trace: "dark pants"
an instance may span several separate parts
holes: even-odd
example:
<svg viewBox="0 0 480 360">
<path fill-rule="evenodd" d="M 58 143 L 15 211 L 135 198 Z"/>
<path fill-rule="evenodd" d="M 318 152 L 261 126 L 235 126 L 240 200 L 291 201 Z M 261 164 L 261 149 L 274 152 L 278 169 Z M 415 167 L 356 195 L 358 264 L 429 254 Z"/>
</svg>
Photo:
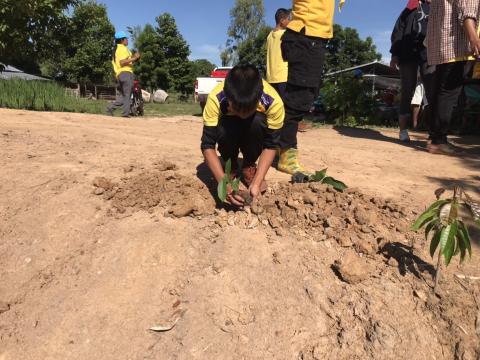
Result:
<svg viewBox="0 0 480 360">
<path fill-rule="evenodd" d="M 270 84 L 277 92 L 280 96 L 283 102 L 284 101 L 285 103 L 285 95 L 287 82 L 283 82 L 281 83 L 270 83 Z"/>
<path fill-rule="evenodd" d="M 459 97 L 463 88 L 465 62 L 456 62 L 437 65 L 430 90 L 426 88 L 426 93 L 427 99 L 430 105 L 431 111 L 432 126 L 430 128 L 430 137 L 433 144 L 438 144 L 447 143 L 447 137 L 454 108 L 458 103 Z"/>
<path fill-rule="evenodd" d="M 288 63 L 288 78 L 286 88 L 284 101 L 286 114 L 280 140 L 280 144 L 281 148 L 297 148 L 297 140 L 298 124 L 309 111 L 315 99 L 318 95 L 322 73 L 325 54 L 325 48 L 326 40 L 321 38 L 306 36 L 302 32 L 298 33 L 287 29 L 282 38 L 282 56 Z"/>
<path fill-rule="evenodd" d="M 399 113 L 400 115 L 407 116 L 411 114 L 411 103 L 416 87 L 418 80 L 418 74 L 419 74 L 425 89 L 427 99 L 428 101 L 428 95 L 427 91 L 431 91 L 432 87 L 432 83 L 434 76 L 435 66 L 428 66 L 427 61 L 413 61 L 400 64 L 401 86 L 400 106 Z"/>
<path fill-rule="evenodd" d="M 115 101 L 110 104 L 107 108 L 108 111 L 113 112 L 117 107 L 122 107 L 123 111 L 122 112 L 122 116 L 130 116 L 130 100 L 134 85 L 134 75 L 129 72 L 121 72 L 118 77 L 118 91 L 117 96 Z"/>
<path fill-rule="evenodd" d="M 232 159 L 232 168 L 235 168 L 240 150 L 243 156 L 243 167 L 253 166 L 256 162 L 263 150 L 263 144 L 267 130 L 267 123 L 265 114 L 256 112 L 251 118 L 243 119 L 233 116 L 223 116 L 220 120 L 218 127 L 219 134 L 218 149 L 223 160 L 226 161 Z"/>
</svg>

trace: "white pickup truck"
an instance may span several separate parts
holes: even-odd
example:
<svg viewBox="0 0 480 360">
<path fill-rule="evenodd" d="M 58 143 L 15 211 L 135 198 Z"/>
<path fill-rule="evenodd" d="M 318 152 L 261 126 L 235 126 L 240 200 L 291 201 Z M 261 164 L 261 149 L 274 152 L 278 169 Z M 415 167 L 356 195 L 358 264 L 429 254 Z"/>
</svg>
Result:
<svg viewBox="0 0 480 360">
<path fill-rule="evenodd" d="M 232 67 L 216 67 L 212 72 L 210 77 L 200 77 L 196 78 L 195 85 L 195 102 L 199 102 L 201 107 L 203 111 L 208 95 L 215 87 L 219 83 L 223 81 Z"/>
</svg>

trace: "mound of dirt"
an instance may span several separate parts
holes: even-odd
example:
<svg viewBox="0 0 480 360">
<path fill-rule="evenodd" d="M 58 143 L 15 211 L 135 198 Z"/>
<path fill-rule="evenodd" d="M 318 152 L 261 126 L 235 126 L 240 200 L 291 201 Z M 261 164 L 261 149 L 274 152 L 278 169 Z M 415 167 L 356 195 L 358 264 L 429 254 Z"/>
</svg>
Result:
<svg viewBox="0 0 480 360">
<path fill-rule="evenodd" d="M 103 178 L 95 178 L 94 193 L 111 202 L 111 213 L 117 215 L 142 210 L 153 212 L 156 207 L 165 209 L 165 215 L 177 217 L 205 215 L 207 224 L 200 239 L 207 239 L 213 245 L 221 233 L 229 234 L 257 228 L 266 234 L 269 243 L 293 241 L 295 249 L 288 252 L 279 250 L 271 253 L 271 262 L 280 268 L 298 256 L 303 271 L 309 274 L 317 274 L 319 264 L 328 265 L 329 273 L 323 272 L 321 278 L 325 278 L 324 290 L 319 290 L 320 284 L 307 281 L 304 287 L 305 294 L 320 310 L 316 316 L 322 319 L 322 329 L 309 343 L 297 356 L 302 359 L 341 358 L 391 358 L 399 347 L 398 339 L 410 336 L 412 317 L 406 316 L 403 310 L 416 311 L 422 329 L 436 328 L 435 333 L 446 344 L 456 344 L 446 350 L 436 343 L 433 350 L 423 350 L 421 358 L 430 358 L 432 354 L 444 351 L 448 358 L 474 359 L 479 350 L 471 330 L 475 325 L 466 309 L 475 307 L 474 296 L 456 296 L 459 285 L 449 281 L 442 284 L 441 302 L 431 291 L 434 268 L 423 260 L 425 240 L 419 235 L 409 232 L 409 226 L 419 213 L 407 209 L 406 205 L 364 194 L 354 188 L 339 192 L 328 186 L 319 183 L 299 184 L 281 183 L 273 184 L 269 191 L 250 207 L 240 210 L 216 209 L 213 197 L 204 184 L 175 172 L 175 164 L 160 163 L 152 170 L 136 173 L 129 169 L 125 172 L 132 174 L 116 182 Z M 229 333 L 235 321 L 229 318 L 217 320 L 222 331 Z M 222 274 L 225 265 L 214 263 L 211 268 L 214 274 Z M 399 358 L 411 358 L 416 351 L 405 350 Z M 244 323 L 239 320 L 240 325 L 252 324 L 260 312 Z M 316 253 L 315 246 L 325 249 L 323 254 Z M 327 297 L 320 295 L 326 288 L 330 289 Z M 306 304 L 302 311 L 312 311 Z M 270 298 L 264 305 L 267 310 L 269 306 Z M 418 330 L 414 338 L 420 338 Z M 167 347 L 176 345 L 167 342 Z"/>
<path fill-rule="evenodd" d="M 277 236 L 291 234 L 309 238 L 317 242 L 324 241 L 333 241 L 346 248 L 354 247 L 357 252 L 369 255 L 375 254 L 389 241 L 411 242 L 413 234 L 406 233 L 414 213 L 408 213 L 405 207 L 390 201 L 365 195 L 354 189 L 349 189 L 344 192 L 339 192 L 328 186 L 319 183 L 301 184 L 280 183 L 274 185 L 270 192 L 261 197 L 258 202 L 245 212 L 238 212 L 219 210 L 216 222 L 220 227 L 235 225 L 245 228 L 251 228 L 259 224 L 274 230 Z"/>
<path fill-rule="evenodd" d="M 166 215 L 181 217 L 192 215 L 201 216 L 212 214 L 215 207 L 215 202 L 206 187 L 198 181 L 175 173 L 176 165 L 166 162 L 158 162 L 153 169 L 124 177 L 118 183 L 103 177 L 94 178 L 93 184 L 95 188 L 94 193 L 111 202 L 110 214 L 115 216 L 140 210 L 144 210 L 152 213 L 155 207 L 166 208 Z M 129 168 L 126 172 L 131 173 L 133 169 Z"/>
</svg>

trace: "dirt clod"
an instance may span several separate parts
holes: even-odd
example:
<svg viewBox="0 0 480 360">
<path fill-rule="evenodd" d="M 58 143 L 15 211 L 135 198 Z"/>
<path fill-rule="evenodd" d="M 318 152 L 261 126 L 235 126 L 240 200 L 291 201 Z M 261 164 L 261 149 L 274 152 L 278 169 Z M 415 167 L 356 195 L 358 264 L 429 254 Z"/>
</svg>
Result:
<svg viewBox="0 0 480 360">
<path fill-rule="evenodd" d="M 346 282 L 350 284 L 355 284 L 359 283 L 364 280 L 375 270 L 375 266 L 371 264 L 366 262 L 365 259 L 361 258 L 354 253 L 348 252 L 343 259 L 335 261 L 333 267 L 338 273 L 341 279 Z"/>
<path fill-rule="evenodd" d="M 6 303 L 7 302 L 0 301 L 0 314 L 4 313 L 10 310 L 10 304 Z"/>
</svg>

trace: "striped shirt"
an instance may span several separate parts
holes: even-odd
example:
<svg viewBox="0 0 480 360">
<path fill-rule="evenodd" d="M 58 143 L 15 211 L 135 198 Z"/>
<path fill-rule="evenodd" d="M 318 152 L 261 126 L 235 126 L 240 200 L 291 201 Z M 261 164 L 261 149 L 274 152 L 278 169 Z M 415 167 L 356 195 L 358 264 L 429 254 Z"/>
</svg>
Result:
<svg viewBox="0 0 480 360">
<path fill-rule="evenodd" d="M 428 25 L 426 41 L 429 65 L 435 65 L 442 64 L 457 60 L 464 60 L 472 53 L 467 35 L 464 29 L 464 21 L 469 18 L 475 19 L 478 27 L 480 16 L 480 0 L 432 0 L 430 6 L 430 13 Z"/>
</svg>

